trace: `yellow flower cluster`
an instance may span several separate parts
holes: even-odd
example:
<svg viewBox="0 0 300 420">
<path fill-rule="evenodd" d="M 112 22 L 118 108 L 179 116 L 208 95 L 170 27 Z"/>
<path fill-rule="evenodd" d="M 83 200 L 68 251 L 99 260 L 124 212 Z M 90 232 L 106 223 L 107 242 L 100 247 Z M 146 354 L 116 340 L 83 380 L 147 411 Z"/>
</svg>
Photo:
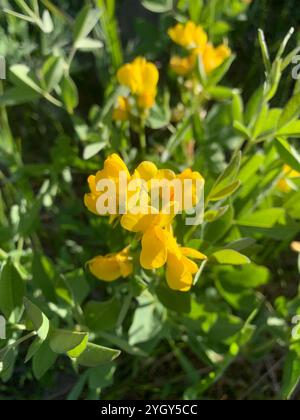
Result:
<svg viewBox="0 0 300 420">
<path fill-rule="evenodd" d="M 210 43 L 208 41 L 208 36 L 201 26 L 197 25 L 194 22 L 190 21 L 185 24 L 178 23 L 176 26 L 169 29 L 168 34 L 173 41 L 184 48 L 188 51 L 188 57 L 173 56 L 170 63 L 171 67 L 175 73 L 182 76 L 186 76 L 194 70 L 197 60 L 197 56 L 201 56 L 205 72 L 209 74 L 218 67 L 231 55 L 231 51 L 225 44 L 215 47 Z"/>
<path fill-rule="evenodd" d="M 207 257 L 194 249 L 181 247 L 174 236 L 172 227 L 172 223 L 178 211 L 182 207 L 182 203 L 176 203 L 171 190 L 167 212 L 157 211 L 147 204 L 143 211 L 135 212 L 128 211 L 123 214 L 116 214 L 114 218 L 118 217 L 121 225 L 125 230 L 135 233 L 141 242 L 140 264 L 145 269 L 150 270 L 162 268 L 166 265 L 166 276 L 169 287 L 174 290 L 187 291 L 192 287 L 194 274 L 198 272 L 198 266 L 193 260 L 203 260 Z M 141 163 L 131 175 L 126 165 L 118 155 L 114 154 L 107 158 L 104 164 L 104 168 L 95 175 L 88 178 L 90 193 L 86 194 L 84 199 L 86 207 L 92 212 L 97 214 L 97 201 L 103 193 L 97 191 L 97 183 L 105 178 L 112 180 L 117 184 L 120 172 L 125 173 L 128 181 L 138 179 L 148 182 L 154 179 L 176 179 L 184 183 L 185 180 L 192 180 L 192 186 L 194 181 L 203 179 L 200 173 L 188 169 L 177 176 L 172 170 L 159 170 L 153 163 L 146 161 Z M 119 253 L 105 256 L 99 256 L 91 260 L 88 264 L 91 271 L 98 279 L 106 281 L 113 281 L 121 277 L 128 277 L 133 271 L 133 266 L 128 247 Z M 192 201 L 196 203 L 197 198 L 194 188 L 187 192 L 192 196 Z"/>
<path fill-rule="evenodd" d="M 138 57 L 131 63 L 126 64 L 120 68 L 117 74 L 117 77 L 120 84 L 128 88 L 133 96 L 139 109 L 143 110 L 147 110 L 153 107 L 157 93 L 157 87 L 159 79 L 159 73 L 157 68 L 153 63 L 149 62 L 144 58 Z M 130 106 L 128 98 L 122 96 L 118 98 L 118 104 L 114 111 L 113 118 L 116 120 L 123 121 L 129 118 Z"/>
<path fill-rule="evenodd" d="M 278 188 L 281 192 L 286 193 L 290 192 L 292 189 L 292 188 L 289 181 L 295 179 L 300 178 L 300 172 L 293 170 L 290 166 L 286 165 L 283 168 L 283 172 L 284 176 L 279 180 L 278 184 Z"/>
</svg>

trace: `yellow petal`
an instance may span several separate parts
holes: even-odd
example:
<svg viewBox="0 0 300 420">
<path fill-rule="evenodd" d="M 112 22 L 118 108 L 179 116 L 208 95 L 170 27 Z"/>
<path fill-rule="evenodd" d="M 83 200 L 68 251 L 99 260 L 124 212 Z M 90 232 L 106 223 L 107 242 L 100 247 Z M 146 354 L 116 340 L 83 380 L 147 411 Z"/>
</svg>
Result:
<svg viewBox="0 0 300 420">
<path fill-rule="evenodd" d="M 207 256 L 206 256 L 200 252 L 196 250 L 191 248 L 181 247 L 180 250 L 182 254 L 183 255 L 190 258 L 201 260 L 206 260 L 207 258 Z"/>
<path fill-rule="evenodd" d="M 192 56 L 182 58 L 178 56 L 174 56 L 171 58 L 170 65 L 172 70 L 177 74 L 181 76 L 185 76 L 192 72 L 194 70 L 196 62 L 196 59 L 194 55 L 190 55 Z"/>
<path fill-rule="evenodd" d="M 125 172 L 128 177 L 130 175 L 127 167 L 123 160 L 116 154 L 112 154 L 112 155 L 108 157 L 104 163 L 104 169 L 108 177 L 110 177 L 118 179 L 119 175 L 121 171 Z"/>
<path fill-rule="evenodd" d="M 92 194 L 85 194 L 84 199 L 84 203 L 86 207 L 87 207 L 89 211 L 97 215 L 99 215 L 97 211 L 96 205 L 98 197 Z"/>
<path fill-rule="evenodd" d="M 197 273 L 199 268 L 198 268 L 197 264 L 188 258 L 187 258 L 184 256 L 182 256 L 182 261 L 185 267 L 185 270 L 190 273 L 192 274 L 196 274 Z"/>
<path fill-rule="evenodd" d="M 128 99 L 125 97 L 121 96 L 119 97 L 118 98 L 118 103 L 116 107 L 113 112 L 113 119 L 116 121 L 125 121 L 129 119 L 130 115 L 130 105 Z"/>
<path fill-rule="evenodd" d="M 150 228 L 154 223 L 157 218 L 156 214 L 139 214 L 135 215 L 135 214 L 128 213 L 128 214 L 123 215 L 121 221 L 121 226 L 128 231 L 137 233 L 140 232 L 144 232 Z M 150 209 L 149 212 L 150 213 Z"/>
<path fill-rule="evenodd" d="M 117 261 L 114 257 L 107 257 L 99 256 L 89 261 L 88 265 L 91 272 L 94 276 L 101 280 L 109 282 L 114 281 L 121 277 L 122 275 L 119 265 Z"/>
<path fill-rule="evenodd" d="M 158 83 L 159 79 L 159 73 L 157 68 L 153 63 L 147 62 L 143 68 L 141 74 L 142 74 L 143 90 L 147 92 L 148 91 L 152 91 L 152 92 L 156 91 L 156 87 Z"/>
<path fill-rule="evenodd" d="M 140 262 L 142 267 L 146 269 L 156 269 L 160 268 L 166 264 L 167 258 L 167 248 L 164 234 L 159 227 L 155 227 L 146 231 L 142 239 L 142 250 L 140 258 Z"/>
<path fill-rule="evenodd" d="M 155 102 L 156 91 L 152 91 L 154 92 L 144 92 L 138 95 L 138 104 L 139 108 L 146 109 L 151 109 Z"/>
<path fill-rule="evenodd" d="M 193 278 L 191 273 L 186 270 L 186 267 L 182 259 L 173 254 L 168 254 L 167 265 L 166 278 L 169 286 L 172 290 L 183 291 L 189 291 L 192 286 L 193 282 Z"/>
<path fill-rule="evenodd" d="M 92 175 L 88 177 L 88 183 L 90 190 L 93 194 L 96 194 L 96 177 Z"/>
<path fill-rule="evenodd" d="M 158 171 L 156 165 L 151 162 L 147 161 L 144 161 L 138 166 L 134 175 L 135 178 L 138 178 L 148 181 L 155 177 Z"/>
</svg>

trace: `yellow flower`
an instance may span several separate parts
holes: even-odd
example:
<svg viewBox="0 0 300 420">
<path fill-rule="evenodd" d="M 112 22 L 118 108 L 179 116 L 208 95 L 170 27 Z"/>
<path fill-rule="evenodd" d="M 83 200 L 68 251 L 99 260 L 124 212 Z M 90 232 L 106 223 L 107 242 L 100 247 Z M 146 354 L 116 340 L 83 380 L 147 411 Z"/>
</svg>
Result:
<svg viewBox="0 0 300 420">
<path fill-rule="evenodd" d="M 113 119 L 116 121 L 125 121 L 129 119 L 130 115 L 130 106 L 128 98 L 121 96 L 119 96 L 117 101 L 117 105 L 113 112 Z"/>
<path fill-rule="evenodd" d="M 132 261 L 129 254 L 129 249 L 127 248 L 122 251 L 118 253 L 110 254 L 106 256 L 98 256 L 94 258 L 88 262 L 88 266 L 92 274 L 99 279 L 107 282 L 111 282 L 116 280 L 121 277 L 126 278 L 132 274 L 133 270 L 133 266 Z"/>
<path fill-rule="evenodd" d="M 170 37 L 173 41 L 179 45 L 196 53 L 201 54 L 203 53 L 207 42 L 208 38 L 206 33 L 200 25 L 196 25 L 194 22 L 190 21 L 185 24 L 178 23 L 176 26 L 169 29 L 168 33 Z"/>
<path fill-rule="evenodd" d="M 212 44 L 207 44 L 207 45 L 203 54 L 203 63 L 205 71 L 208 74 L 220 66 L 231 54 L 231 50 L 224 44 L 221 45 L 215 48 Z"/>
<path fill-rule="evenodd" d="M 198 271 L 198 265 L 189 258 L 200 260 L 204 260 L 208 258 L 205 255 L 193 249 L 189 248 L 182 248 L 178 246 L 176 252 L 173 251 L 169 252 L 167 260 L 167 270 L 166 275 L 168 284 L 171 289 L 184 292 L 190 290 L 193 284 L 193 277 Z"/>
<path fill-rule="evenodd" d="M 128 87 L 133 95 L 137 97 L 138 106 L 141 108 L 147 109 L 152 107 L 154 103 L 157 92 L 157 86 L 159 79 L 159 73 L 157 67 L 153 63 L 149 62 L 144 58 L 138 56 L 132 63 L 126 64 L 120 68 L 117 75 L 119 83 L 123 85 Z"/>
<path fill-rule="evenodd" d="M 172 243 L 173 238 L 169 231 L 172 221 L 176 214 L 171 203 L 168 214 L 158 213 L 155 209 L 150 206 L 143 211 L 137 214 L 128 213 L 121 218 L 121 226 L 125 229 L 131 232 L 142 234 L 142 250 L 140 258 L 141 266 L 146 269 L 157 269 L 163 267 L 167 260 L 168 250 Z"/>
<path fill-rule="evenodd" d="M 185 76 L 192 72 L 194 70 L 196 62 L 196 58 L 195 55 L 191 55 L 183 58 L 179 56 L 174 56 L 171 58 L 170 65 L 172 70 L 177 74 L 181 76 Z"/>
<path fill-rule="evenodd" d="M 300 178 L 300 172 L 298 172 L 294 170 L 289 166 L 288 165 L 284 165 L 283 172 L 284 172 L 284 176 L 278 183 L 278 188 L 281 192 L 286 193 L 290 192 L 292 189 L 289 183 L 289 180 Z"/>
<path fill-rule="evenodd" d="M 93 213 L 99 215 L 97 208 L 97 201 L 101 196 L 104 192 L 97 191 L 97 184 L 102 180 L 111 180 L 115 183 L 116 189 L 117 198 L 118 198 L 119 186 L 119 178 L 120 172 L 126 173 L 127 181 L 130 177 L 130 174 L 126 165 L 122 159 L 116 154 L 113 154 L 107 158 L 104 163 L 104 170 L 98 171 L 95 176 L 91 175 L 88 179 L 89 189 L 90 187 L 90 193 L 85 195 L 84 200 L 86 207 Z"/>
</svg>

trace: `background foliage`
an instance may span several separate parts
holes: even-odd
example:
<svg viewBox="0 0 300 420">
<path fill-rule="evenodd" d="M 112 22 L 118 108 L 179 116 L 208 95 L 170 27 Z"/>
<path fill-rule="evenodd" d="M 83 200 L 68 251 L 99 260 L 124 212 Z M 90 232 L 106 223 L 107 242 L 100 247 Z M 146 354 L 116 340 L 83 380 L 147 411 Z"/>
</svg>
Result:
<svg viewBox="0 0 300 420">
<path fill-rule="evenodd" d="M 278 54 L 283 39 L 292 25 L 296 27 L 300 17 L 295 1 L 241 1 L 103 0 L 83 1 L 1 1 L 0 55 L 5 55 L 9 67 L 8 80 L 0 84 L 0 311 L 8 320 L 7 340 L 0 342 L 0 399 L 191 398 L 228 399 L 299 399 L 300 357 L 299 341 L 292 338 L 293 319 L 300 311 L 299 279 L 300 257 L 290 249 L 291 242 L 299 237 L 300 196 L 298 179 L 286 194 L 278 190 L 284 163 L 299 171 L 300 104 L 299 85 L 291 78 L 290 53 L 298 44 L 299 33 L 293 35 L 286 50 Z M 118 91 L 115 73 L 120 66 L 138 55 L 144 55 L 159 65 L 161 76 L 158 102 L 149 119 L 147 130 L 147 157 L 161 167 L 172 166 L 176 171 L 190 165 L 206 177 L 208 194 L 218 181 L 227 191 L 207 207 L 206 222 L 196 231 L 186 234 L 179 222 L 176 233 L 181 239 L 206 253 L 210 258 L 191 294 L 173 293 L 165 287 L 163 276 L 138 271 L 130 280 L 107 285 L 96 281 L 85 268 L 85 262 L 96 255 L 120 250 L 120 243 L 128 244 L 126 234 L 118 227 L 112 232 L 107 220 L 89 215 L 83 204 L 87 176 L 101 168 L 106 154 L 118 150 L 131 168 L 139 160 L 138 139 L 133 129 L 112 123 L 111 113 Z M 230 68 L 224 67 L 215 76 L 215 81 L 206 87 L 207 100 L 201 112 L 190 109 L 187 99 L 181 121 L 170 120 L 182 98 L 178 82 L 168 68 L 172 45 L 166 32 L 176 21 L 188 18 L 203 24 L 216 45 L 226 36 L 236 57 Z M 241 267 L 234 257 L 229 267 L 216 252 L 231 249 L 248 256 L 253 263 Z M 267 47 L 257 35 L 259 27 L 264 30 L 271 58 L 261 59 Z M 234 188 L 238 179 L 241 183 L 240 189 Z M 241 162 L 236 151 L 243 151 Z"/>
</svg>

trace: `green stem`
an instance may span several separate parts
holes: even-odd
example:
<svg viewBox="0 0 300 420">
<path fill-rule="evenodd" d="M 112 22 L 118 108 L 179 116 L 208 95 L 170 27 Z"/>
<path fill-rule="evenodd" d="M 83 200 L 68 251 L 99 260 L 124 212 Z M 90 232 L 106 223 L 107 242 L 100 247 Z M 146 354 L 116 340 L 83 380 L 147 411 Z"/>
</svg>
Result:
<svg viewBox="0 0 300 420">
<path fill-rule="evenodd" d="M 8 348 L 14 348 L 20 345 L 24 342 L 32 338 L 33 337 L 34 337 L 38 334 L 34 331 L 32 331 L 32 332 L 26 335 L 13 343 L 8 346 Z"/>
<path fill-rule="evenodd" d="M 145 156 L 147 144 L 146 140 L 145 125 L 145 118 L 143 115 L 141 118 L 139 130 L 139 137 L 140 141 L 141 153 L 143 157 Z"/>
<path fill-rule="evenodd" d="M 121 310 L 119 316 L 116 327 L 117 329 L 121 328 L 129 310 L 131 303 L 132 299 L 132 295 L 130 292 L 125 299 Z"/>
</svg>

